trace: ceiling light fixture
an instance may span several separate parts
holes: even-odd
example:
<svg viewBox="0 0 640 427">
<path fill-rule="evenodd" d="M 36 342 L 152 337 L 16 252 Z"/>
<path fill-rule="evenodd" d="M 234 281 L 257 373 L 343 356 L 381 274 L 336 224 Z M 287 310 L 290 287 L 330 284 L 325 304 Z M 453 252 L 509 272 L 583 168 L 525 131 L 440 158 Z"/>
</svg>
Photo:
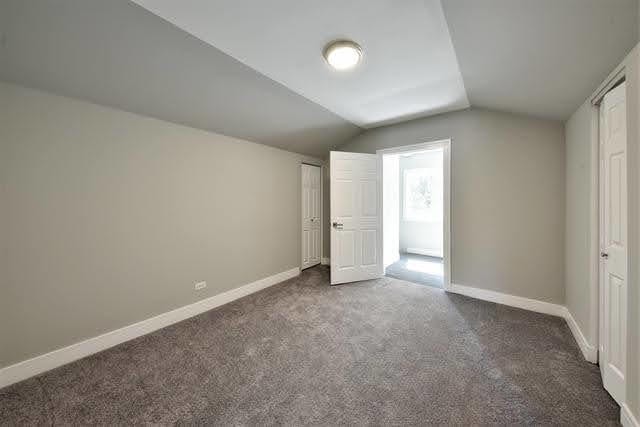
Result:
<svg viewBox="0 0 640 427">
<path fill-rule="evenodd" d="M 337 70 L 341 71 L 350 69 L 356 66 L 361 61 L 362 55 L 362 49 L 357 43 L 347 40 L 340 40 L 329 43 L 325 48 L 323 54 L 325 59 L 330 66 Z"/>
</svg>

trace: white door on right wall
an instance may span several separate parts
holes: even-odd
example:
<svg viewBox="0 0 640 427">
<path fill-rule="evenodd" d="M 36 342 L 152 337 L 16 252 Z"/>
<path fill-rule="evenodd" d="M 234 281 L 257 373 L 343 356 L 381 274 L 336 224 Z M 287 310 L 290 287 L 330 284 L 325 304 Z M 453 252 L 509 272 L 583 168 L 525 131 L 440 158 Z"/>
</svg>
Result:
<svg viewBox="0 0 640 427">
<path fill-rule="evenodd" d="M 625 84 L 623 83 L 606 94 L 600 106 L 600 244 L 601 251 L 600 274 L 600 342 L 599 361 L 604 387 L 620 405 L 625 401 L 627 305 L 627 172 L 627 136 Z"/>
</svg>

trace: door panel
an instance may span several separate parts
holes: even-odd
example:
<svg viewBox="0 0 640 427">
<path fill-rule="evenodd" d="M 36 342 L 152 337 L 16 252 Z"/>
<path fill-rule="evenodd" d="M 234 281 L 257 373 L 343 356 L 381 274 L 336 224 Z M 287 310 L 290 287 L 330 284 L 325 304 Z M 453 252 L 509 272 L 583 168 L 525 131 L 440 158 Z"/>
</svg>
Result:
<svg viewBox="0 0 640 427">
<path fill-rule="evenodd" d="M 381 182 L 377 156 L 368 154 L 337 152 L 331 152 L 330 158 L 331 190 L 331 265 L 331 283 L 335 284 L 381 277 L 383 273 L 381 254 L 381 229 L 380 200 Z"/>
<path fill-rule="evenodd" d="M 601 320 L 600 325 L 600 366 L 604 386 L 619 404 L 623 403 L 625 398 L 627 303 L 627 188 L 626 153 L 627 148 L 626 129 L 626 116 L 625 83 L 606 94 L 600 108 L 600 177 L 601 181 L 600 192 L 600 212 L 601 216 L 600 239 L 601 254 L 600 275 Z"/>
<path fill-rule="evenodd" d="M 335 193 L 336 200 L 334 204 L 336 208 L 334 212 L 335 216 L 343 219 L 353 217 L 353 184 L 350 180 L 336 179 L 332 186 L 332 198 Z"/>
<path fill-rule="evenodd" d="M 321 171 L 320 167 L 303 164 L 301 167 L 302 195 L 302 269 L 307 268 L 319 264 L 321 259 Z"/>
<path fill-rule="evenodd" d="M 362 230 L 362 246 L 363 250 L 362 259 L 362 266 L 373 266 L 377 264 L 377 250 L 376 246 L 377 238 L 377 230 Z"/>
<path fill-rule="evenodd" d="M 348 230 L 344 230 L 335 234 L 338 241 L 337 250 L 338 248 L 337 256 L 338 254 L 336 267 L 341 270 L 352 270 L 355 266 L 355 232 Z"/>
<path fill-rule="evenodd" d="M 378 206 L 377 195 L 377 181 L 374 179 L 369 179 L 361 181 L 362 191 L 362 217 L 377 218 L 377 210 Z"/>
</svg>

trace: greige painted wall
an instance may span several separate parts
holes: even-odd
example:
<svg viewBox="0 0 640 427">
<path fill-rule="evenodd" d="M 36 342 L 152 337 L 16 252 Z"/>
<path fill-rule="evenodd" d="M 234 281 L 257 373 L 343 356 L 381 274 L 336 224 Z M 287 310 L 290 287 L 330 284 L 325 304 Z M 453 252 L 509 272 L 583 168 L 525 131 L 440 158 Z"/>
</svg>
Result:
<svg viewBox="0 0 640 427">
<path fill-rule="evenodd" d="M 4 329 L 0 349 L 0 367 L 130 324 L 300 265 L 300 161 L 315 161 L 296 154 L 76 100 L 0 83 L 0 152 L 2 256 L 0 310 Z M 203 291 L 194 291 L 194 282 L 206 280 L 209 286 Z"/>
<path fill-rule="evenodd" d="M 129 0 L 0 0 L 0 33 L 5 36 L 0 43 L 0 80 L 164 120 L 314 156 L 323 156 L 328 148 L 359 133 L 358 127 L 192 35 Z"/>
<path fill-rule="evenodd" d="M 340 150 L 373 153 L 378 149 L 448 138 L 452 138 L 452 282 L 457 283 L 560 304 L 564 304 L 564 223 L 565 189 L 564 132 L 562 123 L 529 118 L 479 109 L 472 109 L 370 130 L 342 146 Z"/>
<path fill-rule="evenodd" d="M 590 316 L 592 301 L 590 266 L 592 249 L 591 242 L 593 233 L 591 229 L 591 197 L 592 163 L 591 105 L 588 100 L 577 110 L 565 124 L 566 158 L 566 181 L 565 256 L 566 264 L 565 271 L 566 305 L 585 336 L 594 346 L 597 338 L 590 321 Z"/>
</svg>

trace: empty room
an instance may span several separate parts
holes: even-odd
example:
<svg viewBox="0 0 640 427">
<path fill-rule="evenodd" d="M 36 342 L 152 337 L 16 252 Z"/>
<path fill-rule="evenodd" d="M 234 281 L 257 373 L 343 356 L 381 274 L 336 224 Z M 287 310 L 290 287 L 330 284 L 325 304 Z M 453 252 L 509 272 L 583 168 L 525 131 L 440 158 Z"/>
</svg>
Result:
<svg viewBox="0 0 640 427">
<path fill-rule="evenodd" d="M 640 7 L 638 0 L 273 0 L 0 0 L 0 425 L 618 425 L 640 427 Z"/>
</svg>

